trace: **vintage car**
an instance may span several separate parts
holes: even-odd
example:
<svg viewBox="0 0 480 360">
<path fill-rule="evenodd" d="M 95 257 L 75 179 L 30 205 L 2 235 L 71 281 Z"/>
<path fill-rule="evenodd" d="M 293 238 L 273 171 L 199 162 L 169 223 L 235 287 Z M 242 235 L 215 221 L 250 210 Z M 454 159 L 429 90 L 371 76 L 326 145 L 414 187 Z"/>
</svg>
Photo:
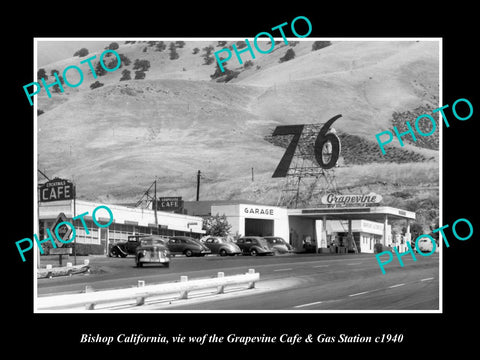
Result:
<svg viewBox="0 0 480 360">
<path fill-rule="evenodd" d="M 136 249 L 140 244 L 141 235 L 132 235 L 127 237 L 129 239 L 125 242 L 118 242 L 111 245 L 109 251 L 108 255 L 111 257 L 125 257 L 128 255 L 135 255 Z"/>
<path fill-rule="evenodd" d="M 221 237 L 215 236 L 209 236 L 203 239 L 203 244 L 209 248 L 213 254 L 219 254 L 220 256 L 224 256 L 228 255 L 232 256 L 237 255 L 242 253 L 241 249 L 233 242 Z"/>
<path fill-rule="evenodd" d="M 284 240 L 283 238 L 274 236 L 266 236 L 263 238 L 267 240 L 267 241 L 273 249 L 275 251 L 280 254 L 291 253 L 293 252 L 293 247 Z"/>
<path fill-rule="evenodd" d="M 195 256 L 204 256 L 211 253 L 211 250 L 199 241 L 198 241 L 193 238 L 186 236 L 172 236 L 167 243 L 168 248 L 172 254 L 183 254 L 188 257 Z"/>
<path fill-rule="evenodd" d="M 153 235 L 140 238 L 140 245 L 136 248 L 135 257 L 136 266 L 141 267 L 147 263 L 162 264 L 166 267 L 169 267 L 170 262 L 171 254 L 166 244 L 166 240 Z"/>
<path fill-rule="evenodd" d="M 236 243 L 241 250 L 242 250 L 243 254 L 249 254 L 253 256 L 260 255 L 274 255 L 274 252 L 268 243 L 263 237 L 253 236 L 246 236 L 238 239 Z"/>
</svg>

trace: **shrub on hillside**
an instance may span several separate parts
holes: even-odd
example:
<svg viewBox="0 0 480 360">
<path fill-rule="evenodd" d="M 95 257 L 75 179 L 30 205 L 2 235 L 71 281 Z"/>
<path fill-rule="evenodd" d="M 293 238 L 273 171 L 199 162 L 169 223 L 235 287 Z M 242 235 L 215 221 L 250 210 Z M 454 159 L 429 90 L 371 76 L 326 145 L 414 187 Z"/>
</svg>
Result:
<svg viewBox="0 0 480 360">
<path fill-rule="evenodd" d="M 135 72 L 135 80 L 139 80 L 144 79 L 146 75 L 144 71 L 140 70 L 139 70 Z"/>
<path fill-rule="evenodd" d="M 214 57 L 211 56 L 211 54 L 214 48 L 210 45 L 211 46 L 205 47 L 203 48 L 204 54 L 202 55 L 204 59 L 204 65 L 208 65 L 212 64 L 215 60 L 214 61 Z"/>
<path fill-rule="evenodd" d="M 226 45 L 227 41 L 218 41 L 216 46 L 219 47 L 224 47 Z"/>
<path fill-rule="evenodd" d="M 294 58 L 295 57 L 295 53 L 293 49 L 291 48 L 289 48 L 284 55 L 284 56 L 279 59 L 279 61 L 280 63 L 288 61 Z"/>
<path fill-rule="evenodd" d="M 122 76 L 119 81 L 122 81 L 131 80 L 130 71 L 126 69 L 124 71 L 123 69 Z"/>
<path fill-rule="evenodd" d="M 217 82 L 228 82 L 234 78 L 236 78 L 240 72 L 231 70 L 226 67 L 227 63 L 223 63 L 224 72 L 221 71 L 218 63 L 216 63 L 216 69 L 214 73 L 215 74 L 210 75 L 211 79 L 214 80 L 216 79 Z"/>
<path fill-rule="evenodd" d="M 179 48 L 183 48 L 185 44 L 185 42 L 183 41 L 176 41 L 175 44 L 175 46 Z"/>
<path fill-rule="evenodd" d="M 150 62 L 147 60 L 141 60 L 137 59 L 134 61 L 133 70 L 149 71 L 148 70 L 150 67 Z"/>
<path fill-rule="evenodd" d="M 243 67 L 246 69 L 251 67 L 252 65 L 253 67 L 253 62 L 251 60 L 247 60 L 244 64 Z"/>
<path fill-rule="evenodd" d="M 200 50 L 200 49 L 196 47 L 195 49 L 194 47 L 192 54 L 197 54 Z"/>
<path fill-rule="evenodd" d="M 40 81 L 41 78 L 45 78 L 43 79 L 48 80 L 48 76 L 45 70 L 45 69 L 42 68 L 37 71 L 37 79 Z"/>
<path fill-rule="evenodd" d="M 161 52 L 166 49 L 166 45 L 163 41 L 159 41 L 159 43 L 158 41 L 155 47 L 155 51 Z"/>
<path fill-rule="evenodd" d="M 174 43 L 172 41 L 169 46 L 170 54 L 170 60 L 174 60 L 179 58 L 179 56 L 177 52 L 176 51 L 176 47 Z"/>
<path fill-rule="evenodd" d="M 312 45 L 312 51 L 318 50 L 331 45 L 331 42 L 329 41 L 315 41 Z"/>
<path fill-rule="evenodd" d="M 54 77 L 55 77 L 55 73 L 57 74 L 61 84 L 63 85 L 64 84 L 64 80 L 62 76 L 60 74 L 59 76 L 59 71 L 55 69 L 52 69 L 51 72 L 51 76 Z M 55 93 L 59 93 L 62 92 L 58 84 L 56 84 L 52 89 Z"/>
<path fill-rule="evenodd" d="M 84 48 L 82 48 L 78 50 L 74 53 L 73 57 L 74 56 L 76 56 L 83 57 L 89 54 L 89 53 L 88 49 Z"/>
<path fill-rule="evenodd" d="M 96 64 L 95 68 L 95 72 L 98 76 L 102 76 L 106 74 L 106 71 L 101 64 L 100 61 Z"/>
<path fill-rule="evenodd" d="M 105 46 L 105 49 L 110 50 L 117 50 L 119 48 L 119 44 L 115 42 L 110 43 L 106 48 Z"/>
<path fill-rule="evenodd" d="M 126 65 L 124 66 L 129 66 L 131 64 L 131 60 L 125 55 L 123 54 L 119 54 L 119 56 L 121 60 L 121 66 Z"/>
<path fill-rule="evenodd" d="M 93 83 L 90 86 L 90 87 L 92 90 L 100 87 L 104 86 L 104 84 L 99 82 L 100 81 L 97 81 Z"/>
</svg>

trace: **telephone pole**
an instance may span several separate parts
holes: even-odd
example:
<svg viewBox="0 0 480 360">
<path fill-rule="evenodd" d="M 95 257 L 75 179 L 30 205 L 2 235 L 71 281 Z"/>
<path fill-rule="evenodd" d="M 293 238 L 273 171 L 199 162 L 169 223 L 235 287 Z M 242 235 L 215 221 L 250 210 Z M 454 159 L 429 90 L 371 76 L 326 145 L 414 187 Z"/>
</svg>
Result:
<svg viewBox="0 0 480 360">
<path fill-rule="evenodd" d="M 153 205 L 154 209 L 155 223 L 155 227 L 158 232 L 158 225 L 157 208 L 157 194 L 156 187 L 157 181 L 155 177 L 154 186 L 154 194 Z"/>
<path fill-rule="evenodd" d="M 197 177 L 197 186 L 196 201 L 199 201 L 199 197 L 200 185 L 201 172 L 202 171 L 198 170 Z"/>
</svg>

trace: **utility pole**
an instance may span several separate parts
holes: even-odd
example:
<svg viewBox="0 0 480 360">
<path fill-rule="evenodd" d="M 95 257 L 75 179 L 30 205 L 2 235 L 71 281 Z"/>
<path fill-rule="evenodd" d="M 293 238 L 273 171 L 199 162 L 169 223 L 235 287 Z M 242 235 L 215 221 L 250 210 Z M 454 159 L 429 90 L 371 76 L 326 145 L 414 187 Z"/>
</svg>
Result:
<svg viewBox="0 0 480 360">
<path fill-rule="evenodd" d="M 199 201 L 199 197 L 200 185 L 201 172 L 202 171 L 198 170 L 197 177 L 197 186 L 196 201 Z"/>
<path fill-rule="evenodd" d="M 153 205 L 154 209 L 155 223 L 155 227 L 157 230 L 158 232 L 158 225 L 157 208 L 157 201 L 156 184 L 157 182 L 155 177 L 154 186 L 154 194 Z"/>
</svg>

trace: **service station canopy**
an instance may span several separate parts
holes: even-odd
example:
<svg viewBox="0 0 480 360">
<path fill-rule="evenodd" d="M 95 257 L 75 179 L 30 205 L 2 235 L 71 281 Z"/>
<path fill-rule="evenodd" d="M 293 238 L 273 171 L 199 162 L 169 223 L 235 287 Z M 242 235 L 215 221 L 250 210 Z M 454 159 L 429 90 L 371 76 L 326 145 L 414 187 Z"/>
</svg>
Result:
<svg viewBox="0 0 480 360">
<path fill-rule="evenodd" d="M 415 220 L 415 214 L 416 213 L 391 207 L 379 206 L 372 207 L 348 207 L 326 208 L 291 209 L 288 209 L 288 216 L 299 216 L 305 218 L 333 220 L 367 220 L 379 222 L 384 222 L 386 218 L 390 220 Z"/>
</svg>

